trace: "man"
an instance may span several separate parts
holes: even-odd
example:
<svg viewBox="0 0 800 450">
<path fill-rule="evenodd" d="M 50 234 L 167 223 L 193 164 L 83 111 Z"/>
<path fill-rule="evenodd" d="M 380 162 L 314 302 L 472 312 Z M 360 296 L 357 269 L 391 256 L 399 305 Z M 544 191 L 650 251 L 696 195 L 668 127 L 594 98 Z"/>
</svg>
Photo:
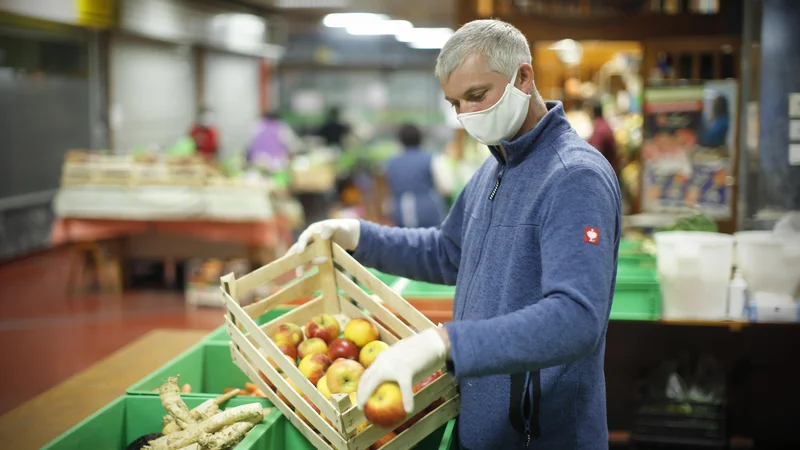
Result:
<svg viewBox="0 0 800 450">
<path fill-rule="evenodd" d="M 602 105 L 598 102 L 588 102 L 589 114 L 592 120 L 593 131 L 587 142 L 601 153 L 611 165 L 618 177 L 619 175 L 618 158 L 615 138 L 612 130 L 610 126 L 603 116 Z"/>
<path fill-rule="evenodd" d="M 396 226 L 405 227 L 438 227 L 442 222 L 445 212 L 444 200 L 441 194 L 437 189 L 437 178 L 434 155 L 422 149 L 422 133 L 414 124 L 404 124 L 398 130 L 398 140 L 402 147 L 402 153 L 391 158 L 386 164 L 385 174 L 390 190 L 393 202 L 394 222 Z"/>
<path fill-rule="evenodd" d="M 412 386 L 445 362 L 459 381 L 462 406 L 458 422 L 461 447 L 469 449 L 599 449 L 608 447 L 603 362 L 606 330 L 614 289 L 621 224 L 621 202 L 617 180 L 609 163 L 570 128 L 560 102 L 544 102 L 535 89 L 529 46 L 524 36 L 512 26 L 496 20 L 479 20 L 464 25 L 447 41 L 437 60 L 436 72 L 445 94 L 470 136 L 490 146 L 492 154 L 464 188 L 440 228 L 399 229 L 356 220 L 332 220 L 314 224 L 302 233 L 292 252 L 301 251 L 314 235 L 333 239 L 366 265 L 385 272 L 435 283 L 456 284 L 453 321 L 399 341 L 380 355 L 361 378 L 357 396 L 361 408 L 381 382 L 398 382 L 407 411 L 413 407 Z"/>
</svg>

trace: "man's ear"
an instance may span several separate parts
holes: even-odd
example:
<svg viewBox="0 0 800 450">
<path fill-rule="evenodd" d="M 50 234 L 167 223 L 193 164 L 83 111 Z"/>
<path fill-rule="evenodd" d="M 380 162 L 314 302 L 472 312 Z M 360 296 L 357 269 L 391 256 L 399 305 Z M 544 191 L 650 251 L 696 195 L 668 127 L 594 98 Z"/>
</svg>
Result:
<svg viewBox="0 0 800 450">
<path fill-rule="evenodd" d="M 520 65 L 518 74 L 517 78 L 517 82 L 518 86 L 516 86 L 519 90 L 527 94 L 532 94 L 533 78 L 533 70 L 530 64 L 525 63 L 525 64 Z"/>
</svg>

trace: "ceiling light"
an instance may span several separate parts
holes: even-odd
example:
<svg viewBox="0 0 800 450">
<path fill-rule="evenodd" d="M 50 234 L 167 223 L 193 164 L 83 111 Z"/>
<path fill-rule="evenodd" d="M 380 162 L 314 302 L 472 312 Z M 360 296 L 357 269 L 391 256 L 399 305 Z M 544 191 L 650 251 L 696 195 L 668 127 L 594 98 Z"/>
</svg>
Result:
<svg viewBox="0 0 800 450">
<path fill-rule="evenodd" d="M 328 8 L 343 8 L 349 5 L 349 0 L 277 0 L 277 7 L 286 9 L 297 8 L 313 8 L 317 9 Z"/>
<path fill-rule="evenodd" d="M 332 13 L 325 16 L 322 23 L 327 27 L 338 28 L 345 28 L 353 26 L 359 26 L 371 23 L 388 21 L 389 17 L 381 14 L 365 13 Z"/>
<path fill-rule="evenodd" d="M 404 30 L 396 35 L 397 40 L 401 42 L 411 42 L 415 41 L 448 38 L 455 32 L 449 28 L 411 28 L 413 29 Z"/>
<path fill-rule="evenodd" d="M 413 25 L 409 21 L 403 20 L 392 20 L 380 21 L 371 20 L 346 26 L 346 31 L 352 35 L 395 35 L 413 29 Z"/>
</svg>

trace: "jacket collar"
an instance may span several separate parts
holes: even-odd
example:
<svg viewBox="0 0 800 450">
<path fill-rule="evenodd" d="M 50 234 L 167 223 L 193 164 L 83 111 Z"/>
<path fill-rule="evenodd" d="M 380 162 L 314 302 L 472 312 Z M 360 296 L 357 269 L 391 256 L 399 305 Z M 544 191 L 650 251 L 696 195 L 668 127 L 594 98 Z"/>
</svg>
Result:
<svg viewBox="0 0 800 450">
<path fill-rule="evenodd" d="M 512 166 L 516 165 L 524 160 L 538 148 L 546 146 L 554 139 L 562 134 L 571 130 L 571 125 L 567 120 L 564 111 L 562 102 L 556 101 L 546 101 L 545 104 L 548 111 L 538 123 L 534 127 L 534 128 L 513 141 L 506 141 L 504 140 L 500 143 L 504 148 L 508 157 L 508 164 Z M 502 153 L 499 146 L 489 146 L 490 151 L 500 164 L 503 164 L 503 160 Z"/>
</svg>

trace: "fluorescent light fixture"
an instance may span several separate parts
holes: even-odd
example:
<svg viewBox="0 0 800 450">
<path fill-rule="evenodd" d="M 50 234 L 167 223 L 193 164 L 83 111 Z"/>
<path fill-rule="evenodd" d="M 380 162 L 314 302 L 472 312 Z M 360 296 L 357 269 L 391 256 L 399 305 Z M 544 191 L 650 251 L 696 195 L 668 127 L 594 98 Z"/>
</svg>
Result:
<svg viewBox="0 0 800 450">
<path fill-rule="evenodd" d="M 279 8 L 290 9 L 295 8 L 299 9 L 304 8 L 343 8 L 350 5 L 348 0 L 277 0 L 277 7 Z"/>
<path fill-rule="evenodd" d="M 345 28 L 353 26 L 362 26 L 366 24 L 388 21 L 389 17 L 381 14 L 365 13 L 332 13 L 325 16 L 322 23 L 327 27 L 336 28 Z"/>
<path fill-rule="evenodd" d="M 454 32 L 451 28 L 413 28 L 412 29 L 404 30 L 396 35 L 397 40 L 401 42 L 410 42 L 445 38 L 449 38 Z"/>
<path fill-rule="evenodd" d="M 376 21 L 371 20 L 362 22 L 346 26 L 347 32 L 352 35 L 395 35 L 413 29 L 413 25 L 408 21 L 404 20 L 396 20 Z"/>
<path fill-rule="evenodd" d="M 411 48 L 420 49 L 441 49 L 454 32 L 451 28 L 415 28 L 396 35 L 397 41 L 406 42 Z"/>
</svg>

